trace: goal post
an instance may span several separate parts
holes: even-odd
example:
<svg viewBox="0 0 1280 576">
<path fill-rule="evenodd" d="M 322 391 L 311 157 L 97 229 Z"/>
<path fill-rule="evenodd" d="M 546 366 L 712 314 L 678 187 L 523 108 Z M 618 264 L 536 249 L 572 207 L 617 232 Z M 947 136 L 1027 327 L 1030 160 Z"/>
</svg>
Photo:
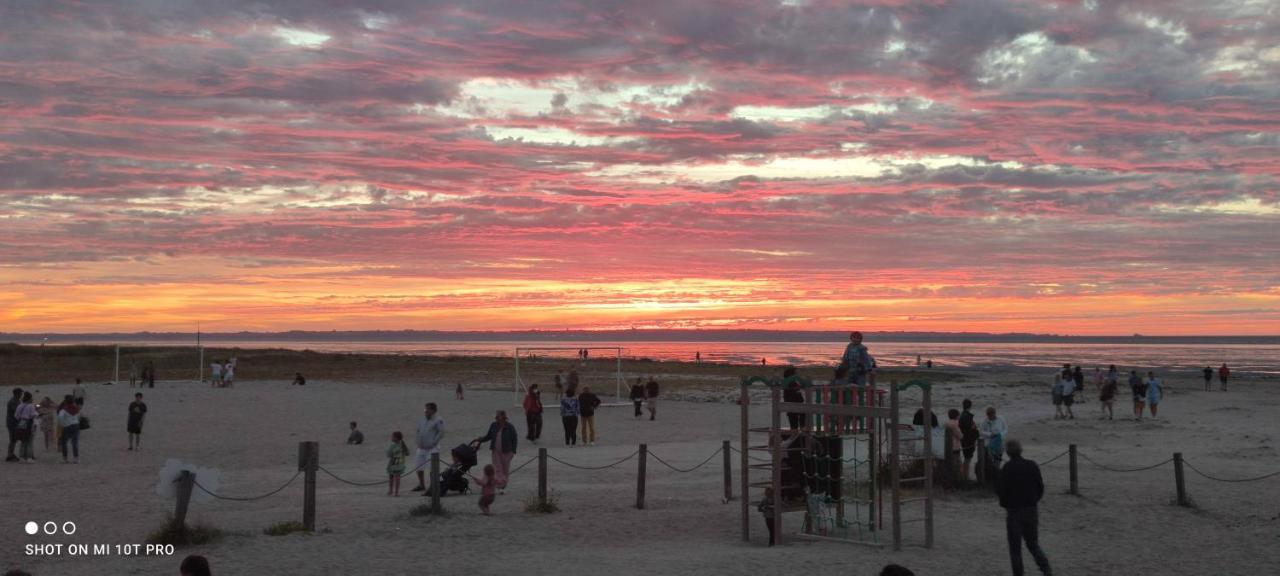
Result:
<svg viewBox="0 0 1280 576">
<path fill-rule="evenodd" d="M 566 367 L 586 364 L 581 358 L 570 357 L 568 353 L 585 350 L 589 352 L 594 351 L 612 351 L 615 361 L 615 368 L 613 378 L 615 385 L 615 395 L 619 403 L 622 399 L 623 377 L 621 367 L 621 363 L 623 348 L 610 346 L 558 347 L 533 347 L 516 347 L 514 354 L 515 376 L 513 387 L 514 404 L 520 406 L 522 395 L 527 389 L 530 382 L 525 381 L 532 378 L 531 362 L 534 358 L 526 358 L 526 368 L 523 372 L 521 367 L 522 355 L 533 356 L 539 353 L 543 353 L 558 362 L 562 362 Z M 557 352 L 565 353 L 564 355 L 554 354 Z"/>
</svg>

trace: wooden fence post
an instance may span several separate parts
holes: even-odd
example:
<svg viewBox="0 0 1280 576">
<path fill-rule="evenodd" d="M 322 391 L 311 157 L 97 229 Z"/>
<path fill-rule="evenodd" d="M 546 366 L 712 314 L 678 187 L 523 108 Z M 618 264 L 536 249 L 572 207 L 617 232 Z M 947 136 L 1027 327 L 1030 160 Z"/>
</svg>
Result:
<svg viewBox="0 0 1280 576">
<path fill-rule="evenodd" d="M 1173 455 L 1175 478 L 1177 494 L 1177 504 L 1182 507 L 1190 507 L 1186 492 L 1183 465 L 1182 453 L 1178 452 Z"/>
<path fill-rule="evenodd" d="M 431 479 L 430 483 L 431 505 L 432 512 L 438 515 L 442 512 L 441 500 L 440 463 L 438 450 L 431 453 L 430 468 Z"/>
<path fill-rule="evenodd" d="M 547 452 L 546 448 L 539 448 L 538 457 L 538 497 L 540 506 L 546 507 L 548 498 L 547 481 Z"/>
<path fill-rule="evenodd" d="M 195 477 L 195 473 L 190 471 L 185 470 L 180 472 L 180 475 L 177 480 L 178 486 L 176 507 L 174 517 L 174 525 L 181 529 L 185 529 L 185 522 L 194 485 Z"/>
<path fill-rule="evenodd" d="M 724 504 L 732 500 L 732 480 L 731 457 L 731 444 L 729 440 L 725 440 L 722 444 L 723 473 L 724 485 Z"/>
<path fill-rule="evenodd" d="M 1078 471 L 1077 448 L 1077 444 L 1069 444 L 1069 475 L 1070 485 L 1069 494 L 1079 496 L 1078 483 Z"/>
<path fill-rule="evenodd" d="M 315 531 L 316 502 L 316 472 L 318 468 L 318 442 L 312 441 L 304 441 L 299 444 L 299 469 L 304 472 L 304 498 L 303 525 L 307 531 Z"/>
<path fill-rule="evenodd" d="M 642 443 L 639 447 L 639 453 L 638 472 L 636 506 L 639 509 L 645 509 L 645 484 L 646 474 L 647 452 L 647 445 Z"/>
</svg>

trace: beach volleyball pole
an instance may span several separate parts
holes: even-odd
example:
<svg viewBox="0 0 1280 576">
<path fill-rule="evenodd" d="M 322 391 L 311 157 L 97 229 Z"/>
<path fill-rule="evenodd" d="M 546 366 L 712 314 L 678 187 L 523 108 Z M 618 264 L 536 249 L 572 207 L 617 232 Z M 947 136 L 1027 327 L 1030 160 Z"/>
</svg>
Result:
<svg viewBox="0 0 1280 576">
<path fill-rule="evenodd" d="M 198 363 L 197 378 L 197 383 L 203 383 L 203 368 L 204 364 L 203 355 L 203 348 L 201 342 L 201 334 L 198 322 L 197 333 Z"/>
</svg>

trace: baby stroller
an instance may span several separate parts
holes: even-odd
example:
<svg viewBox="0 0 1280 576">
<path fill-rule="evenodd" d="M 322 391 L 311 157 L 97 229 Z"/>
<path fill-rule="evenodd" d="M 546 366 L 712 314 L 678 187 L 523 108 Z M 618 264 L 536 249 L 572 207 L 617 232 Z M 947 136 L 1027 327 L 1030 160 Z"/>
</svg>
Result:
<svg viewBox="0 0 1280 576">
<path fill-rule="evenodd" d="M 469 492 L 469 483 L 467 475 L 471 468 L 477 465 L 477 452 L 470 444 L 463 444 L 451 449 L 452 464 L 441 473 L 441 489 L 442 495 L 447 495 L 451 490 L 462 494 Z"/>
</svg>

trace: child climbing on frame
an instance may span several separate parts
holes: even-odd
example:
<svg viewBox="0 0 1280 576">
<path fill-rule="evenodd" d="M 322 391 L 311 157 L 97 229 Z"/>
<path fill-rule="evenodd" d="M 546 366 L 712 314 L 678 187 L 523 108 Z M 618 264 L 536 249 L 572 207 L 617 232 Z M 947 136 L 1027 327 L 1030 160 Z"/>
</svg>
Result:
<svg viewBox="0 0 1280 576">
<path fill-rule="evenodd" d="M 483 472 L 483 478 L 478 478 L 472 475 L 468 474 L 481 488 L 481 496 L 478 503 L 483 515 L 491 515 L 490 507 L 496 498 L 495 494 L 497 485 L 496 471 L 493 465 L 489 464 L 484 467 Z"/>
<path fill-rule="evenodd" d="M 764 490 L 763 496 L 757 507 L 758 510 L 764 518 L 769 534 L 768 546 L 772 547 L 775 543 L 775 521 L 776 515 L 773 502 L 773 489 L 767 486 Z"/>
</svg>

